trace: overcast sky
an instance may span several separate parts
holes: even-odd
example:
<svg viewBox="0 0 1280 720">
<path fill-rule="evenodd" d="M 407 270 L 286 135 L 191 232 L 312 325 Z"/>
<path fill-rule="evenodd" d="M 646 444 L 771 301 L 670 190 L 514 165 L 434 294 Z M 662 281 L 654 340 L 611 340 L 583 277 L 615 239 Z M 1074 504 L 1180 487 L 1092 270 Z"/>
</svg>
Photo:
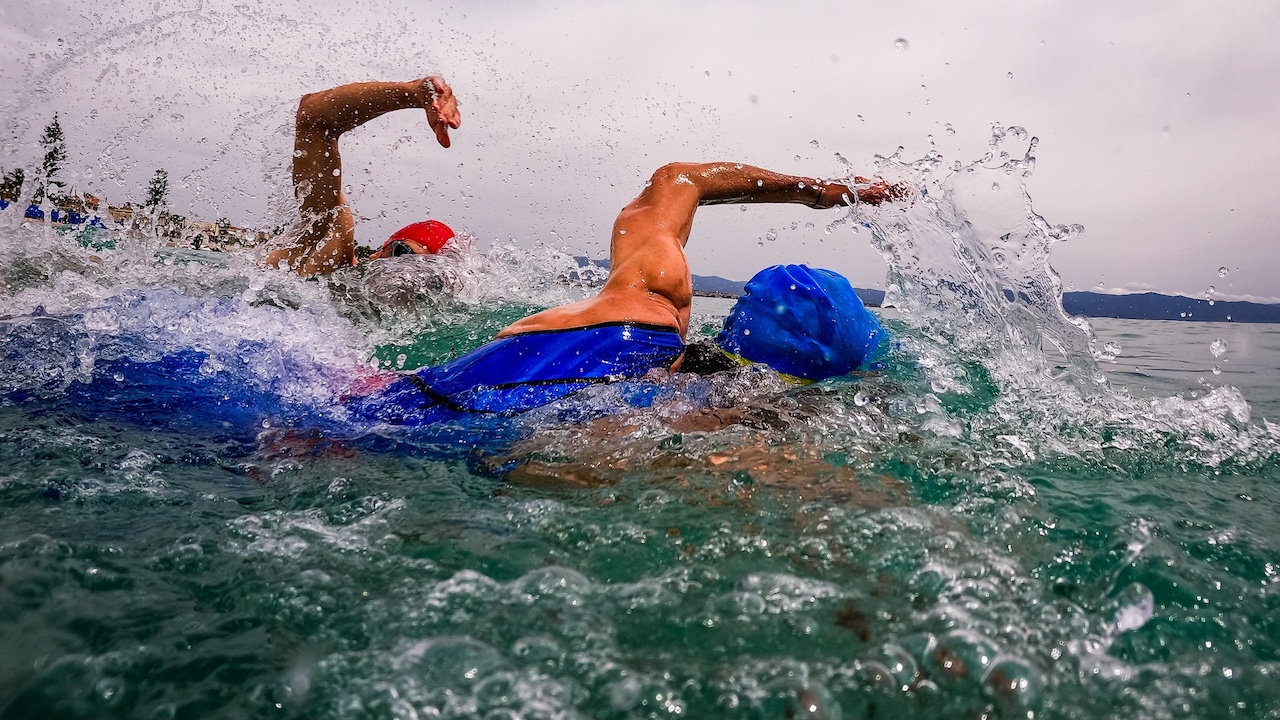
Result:
<svg viewBox="0 0 1280 720">
<path fill-rule="evenodd" d="M 389 115 L 350 135 L 342 147 L 362 242 L 379 242 L 401 225 L 432 215 L 485 241 L 550 242 L 602 258 L 612 219 L 654 168 L 667 161 L 736 160 L 800 175 L 837 174 L 836 152 L 860 167 L 901 145 L 910 159 L 926 153 L 931 136 L 948 163 L 980 158 L 994 122 L 1023 126 L 1040 140 L 1036 174 L 1028 183 L 1038 212 L 1053 223 L 1081 223 L 1086 234 L 1054 248 L 1053 264 L 1076 289 L 1129 287 L 1199 294 L 1212 284 L 1220 295 L 1280 296 L 1280 180 L 1280 91 L 1280 2 L 892 2 L 425 2 L 421 0 L 249 0 L 47 1 L 37 14 L 26 0 L 0 0 L 0 167 L 37 164 L 36 138 L 57 111 L 70 142 L 69 180 L 114 201 L 137 199 L 156 167 L 169 170 L 175 209 L 252 226 L 268 223 L 287 168 L 292 114 L 298 95 L 342 82 L 445 74 L 460 98 L 465 123 L 448 151 L 438 148 L 419 111 Z M 823 234 L 824 216 L 800 206 L 702 209 L 688 251 L 693 272 L 744 279 L 767 263 L 804 261 L 840 270 L 861 286 L 883 287 L 884 265 L 863 234 Z"/>
</svg>

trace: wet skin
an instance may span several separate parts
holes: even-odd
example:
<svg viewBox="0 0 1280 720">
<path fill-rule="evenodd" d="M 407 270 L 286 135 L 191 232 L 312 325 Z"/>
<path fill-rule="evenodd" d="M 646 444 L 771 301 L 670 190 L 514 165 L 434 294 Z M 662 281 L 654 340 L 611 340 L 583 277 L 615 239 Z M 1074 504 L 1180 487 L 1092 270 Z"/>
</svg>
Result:
<svg viewBox="0 0 1280 720">
<path fill-rule="evenodd" d="M 820 210 L 856 202 L 875 204 L 901 195 L 901 187 L 855 178 L 855 188 L 811 178 L 781 174 L 743 164 L 718 162 L 714 163 L 671 163 L 656 170 L 638 197 L 624 208 L 613 225 L 610 250 L 610 274 L 602 290 L 593 298 L 539 312 L 509 325 L 498 338 L 533 331 L 574 328 L 609 322 L 635 322 L 670 328 L 686 336 L 692 297 L 691 275 L 684 253 L 698 206 L 731 203 L 801 203 Z M 391 110 L 422 108 L 442 148 L 452 145 L 448 130 L 460 128 L 461 119 L 451 87 L 442 78 L 432 76 L 404 83 L 355 83 L 304 96 L 299 103 L 292 178 L 303 216 L 298 242 L 272 251 L 266 258 L 270 266 L 286 265 L 305 277 L 356 264 L 353 216 L 341 187 L 340 135 Z"/>
</svg>

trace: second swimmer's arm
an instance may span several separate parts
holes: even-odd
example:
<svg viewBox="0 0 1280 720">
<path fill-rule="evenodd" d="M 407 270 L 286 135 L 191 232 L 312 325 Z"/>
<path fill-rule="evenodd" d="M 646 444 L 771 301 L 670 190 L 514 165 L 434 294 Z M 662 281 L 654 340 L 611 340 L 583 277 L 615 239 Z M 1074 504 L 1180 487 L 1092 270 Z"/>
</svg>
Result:
<svg viewBox="0 0 1280 720">
<path fill-rule="evenodd" d="M 460 117 L 452 90 L 441 78 L 435 76 L 406 82 L 372 82 L 354 83 L 302 96 L 297 113 L 297 128 L 299 133 L 318 132 L 329 138 L 334 138 L 388 112 L 417 107 L 426 110 L 429 124 L 436 133 L 442 147 L 450 147 L 448 130 L 460 127 Z"/>
<path fill-rule="evenodd" d="M 354 220 L 343 193 L 339 139 L 342 134 L 387 112 L 418 107 L 425 110 L 428 122 L 442 147 L 450 146 L 449 129 L 460 127 L 460 117 L 452 90 L 441 77 L 430 76 L 409 82 L 373 82 L 349 84 L 304 96 L 298 106 L 292 176 L 302 215 L 301 235 L 297 243 L 271 251 L 266 258 L 267 265 L 276 266 L 286 263 L 301 275 L 323 274 L 355 263 Z"/>
</svg>

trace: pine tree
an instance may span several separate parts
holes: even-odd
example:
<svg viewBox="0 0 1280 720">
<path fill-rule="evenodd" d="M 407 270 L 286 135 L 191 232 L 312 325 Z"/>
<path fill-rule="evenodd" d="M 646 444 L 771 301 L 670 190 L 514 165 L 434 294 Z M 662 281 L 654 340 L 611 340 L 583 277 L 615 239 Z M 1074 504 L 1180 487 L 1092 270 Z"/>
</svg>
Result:
<svg viewBox="0 0 1280 720">
<path fill-rule="evenodd" d="M 51 123 L 45 128 L 44 133 L 39 142 L 45 151 L 41 166 L 41 176 L 38 181 L 37 191 L 33 201 L 38 204 L 48 197 L 52 198 L 52 190 L 64 188 L 66 184 L 57 178 L 67 158 L 65 139 L 56 113 Z"/>
<path fill-rule="evenodd" d="M 144 207 L 154 210 L 167 208 L 168 182 L 167 171 L 163 169 L 157 169 L 147 188 L 147 197 Z"/>
<path fill-rule="evenodd" d="M 17 168 L 4 174 L 2 180 L 0 180 L 0 199 L 9 202 L 15 202 L 20 198 L 25 176 L 25 172 L 23 168 Z"/>
</svg>

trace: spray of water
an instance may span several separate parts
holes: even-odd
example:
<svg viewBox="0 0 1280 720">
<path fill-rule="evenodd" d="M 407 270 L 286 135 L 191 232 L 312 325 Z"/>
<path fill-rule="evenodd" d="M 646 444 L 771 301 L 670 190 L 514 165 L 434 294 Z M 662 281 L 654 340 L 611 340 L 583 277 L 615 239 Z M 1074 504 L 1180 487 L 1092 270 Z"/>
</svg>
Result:
<svg viewBox="0 0 1280 720">
<path fill-rule="evenodd" d="M 1066 315 L 1061 303 L 1062 283 L 1050 263 L 1051 248 L 1082 233 L 1082 226 L 1052 224 L 1034 211 L 1027 183 L 1034 171 L 1037 140 L 1020 127 L 994 126 L 987 154 L 975 162 L 946 165 L 935 151 L 914 162 L 903 159 L 901 150 L 876 159 L 878 172 L 911 188 L 908 200 L 881 208 L 855 207 L 837 222 L 857 222 L 870 230 L 873 244 L 888 263 L 886 304 L 898 308 L 906 331 L 898 334 L 899 359 L 912 367 L 918 394 L 912 401 L 925 419 L 922 426 L 942 436 L 961 438 L 995 457 L 1020 456 L 1025 461 L 1057 455 L 1100 457 L 1110 450 L 1137 451 L 1172 439 L 1190 458 L 1213 466 L 1229 460 L 1265 460 L 1277 451 L 1270 424 L 1250 425 L 1250 407 L 1234 387 L 1217 387 L 1198 399 L 1138 398 L 1110 386 L 1098 363 L 1112 350 L 1097 345 L 1087 319 Z"/>
</svg>

